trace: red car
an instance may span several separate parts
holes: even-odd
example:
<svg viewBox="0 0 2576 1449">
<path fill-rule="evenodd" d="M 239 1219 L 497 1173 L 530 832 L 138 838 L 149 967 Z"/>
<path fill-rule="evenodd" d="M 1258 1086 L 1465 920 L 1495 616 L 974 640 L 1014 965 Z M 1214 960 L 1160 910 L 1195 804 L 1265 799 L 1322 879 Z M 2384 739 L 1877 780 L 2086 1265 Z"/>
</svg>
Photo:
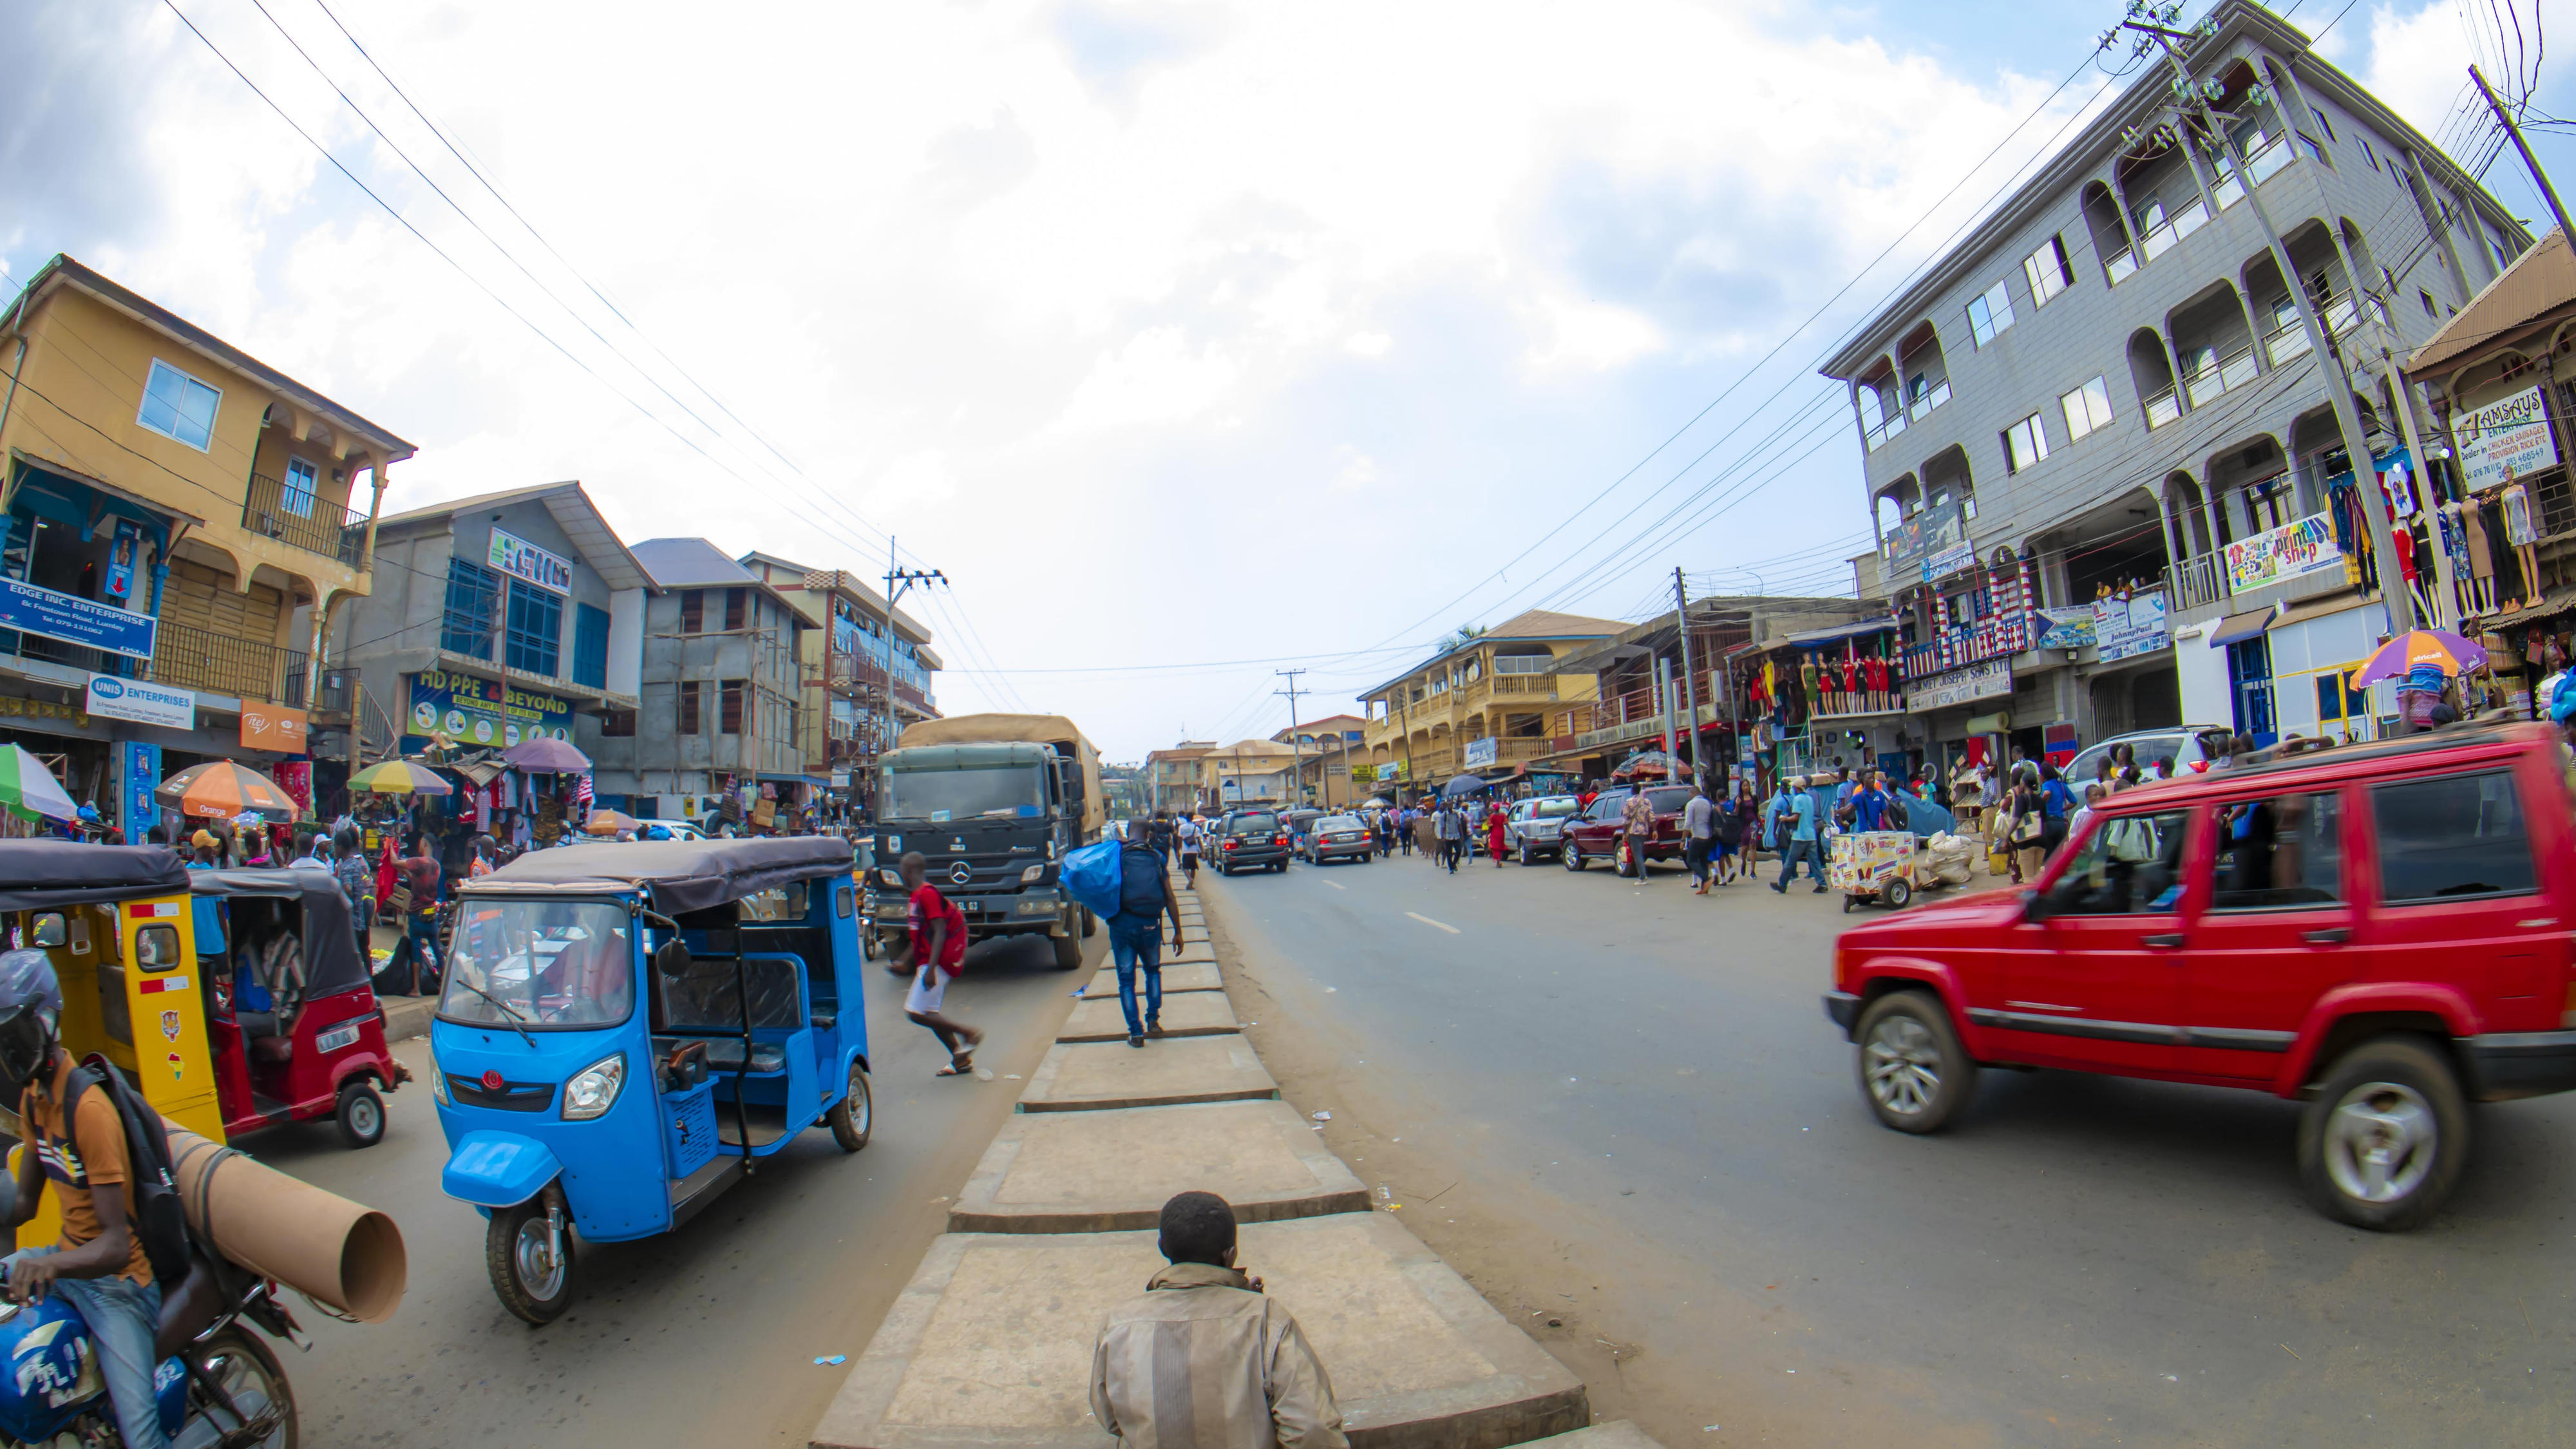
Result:
<svg viewBox="0 0 2576 1449">
<path fill-rule="evenodd" d="M 1620 876 L 1632 875 L 1632 863 L 1626 860 L 1623 811 L 1630 792 L 1624 788 L 1605 789 L 1582 816 L 1567 821 L 1561 832 L 1561 860 L 1568 871 L 1582 871 L 1592 859 L 1611 861 Z M 1656 814 L 1645 852 L 1647 862 L 1662 860 L 1679 863 L 1685 859 L 1681 823 L 1683 809 L 1695 791 L 1688 785 L 1647 786 L 1645 794 Z"/>
<path fill-rule="evenodd" d="M 2566 750 L 2549 728 L 2520 724 L 2467 727 L 2280 758 L 2118 794 L 2059 852 L 2031 891 L 1974 895 L 1848 931 L 1839 941 L 1827 1013 L 1856 1044 L 1861 1091 L 1885 1126 L 1919 1134 L 1948 1125 L 1971 1099 L 1980 1064 L 2055 1068 L 2260 1090 L 2304 1102 L 2296 1160 L 2304 1190 L 2323 1212 L 2362 1227 L 2397 1230 L 2423 1223 L 2455 1187 L 2468 1156 L 2470 1104 L 2576 1088 L 2576 826 Z"/>
</svg>

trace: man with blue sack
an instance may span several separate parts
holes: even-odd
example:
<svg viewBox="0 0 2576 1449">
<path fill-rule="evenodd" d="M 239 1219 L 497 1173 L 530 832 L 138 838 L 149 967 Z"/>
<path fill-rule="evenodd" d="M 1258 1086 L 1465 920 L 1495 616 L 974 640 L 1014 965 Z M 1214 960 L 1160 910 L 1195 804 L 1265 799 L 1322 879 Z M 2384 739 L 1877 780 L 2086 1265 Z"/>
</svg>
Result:
<svg viewBox="0 0 2576 1449">
<path fill-rule="evenodd" d="M 1119 852 L 1120 881 L 1117 913 L 1107 920 L 1130 1048 L 1143 1048 L 1147 1036 L 1163 1036 L 1158 1018 L 1162 995 L 1160 976 L 1160 917 L 1169 915 L 1175 952 L 1182 946 L 1182 927 L 1177 905 L 1169 889 L 1163 855 L 1144 843 L 1146 822 L 1139 820 Z M 1135 976 L 1144 975 L 1146 999 L 1143 1015 L 1139 1015 Z"/>
</svg>

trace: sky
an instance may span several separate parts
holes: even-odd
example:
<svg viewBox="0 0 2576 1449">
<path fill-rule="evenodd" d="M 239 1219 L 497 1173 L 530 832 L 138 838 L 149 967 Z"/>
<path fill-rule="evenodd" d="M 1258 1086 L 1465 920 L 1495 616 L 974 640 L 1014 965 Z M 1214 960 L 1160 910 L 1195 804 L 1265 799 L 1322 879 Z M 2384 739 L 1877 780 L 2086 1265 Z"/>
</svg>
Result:
<svg viewBox="0 0 2576 1449">
<path fill-rule="evenodd" d="M 628 540 L 681 534 L 871 576 L 900 561 L 947 579 L 902 601 L 935 634 L 942 710 L 1028 709 L 1072 715 L 1115 761 L 1181 740 L 1260 736 L 1317 717 L 1419 660 L 1445 632 L 1539 607 L 1627 621 L 1668 608 L 1675 567 L 1695 592 L 1844 593 L 1869 532 L 1848 405 L 1814 366 L 1950 235 L 2115 91 L 2092 48 L 2118 7 L 1965 0 L 1940 6 L 1597 0 L 1593 4 L 1002 0 L 946 5 L 457 4 L 386 0 L 26 0 L 0 8 L 0 266 L 9 290 L 64 251 L 419 444 L 390 474 L 387 512 L 472 493 L 577 477 Z M 2461 0 L 2300 0 L 2324 53 L 2438 137 L 2481 41 Z M 2518 216 L 2546 214 L 2509 154 L 2488 179 Z M 2576 168 L 2576 146 L 2540 134 L 2543 164 Z M 2533 104 L 2566 113 L 2551 66 Z"/>
</svg>

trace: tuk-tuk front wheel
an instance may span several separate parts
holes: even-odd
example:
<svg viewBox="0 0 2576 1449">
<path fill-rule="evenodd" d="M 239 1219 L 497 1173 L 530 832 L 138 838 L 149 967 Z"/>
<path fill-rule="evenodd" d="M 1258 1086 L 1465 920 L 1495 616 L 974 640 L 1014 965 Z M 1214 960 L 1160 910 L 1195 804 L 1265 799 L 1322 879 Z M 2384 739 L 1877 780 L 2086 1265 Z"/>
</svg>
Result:
<svg viewBox="0 0 2576 1449">
<path fill-rule="evenodd" d="M 359 1077 L 344 1083 L 337 1096 L 337 1123 L 344 1145 L 352 1149 L 361 1149 L 375 1145 L 382 1140 L 386 1125 L 384 1105 L 381 1097 L 370 1083 Z"/>
<path fill-rule="evenodd" d="M 826 1119 L 837 1143 L 847 1152 L 857 1152 L 868 1144 L 872 1123 L 872 1104 L 867 1073 L 857 1059 L 853 1058 L 844 1097 L 827 1112 Z"/>
<path fill-rule="evenodd" d="M 561 1316 L 571 1302 L 574 1271 L 574 1247 L 569 1222 L 559 1226 L 550 1220 L 546 1205 L 554 1197 L 551 1190 L 520 1204 L 493 1211 L 487 1231 L 487 1269 L 497 1297 L 507 1310 L 531 1325 L 543 1326 Z"/>
</svg>

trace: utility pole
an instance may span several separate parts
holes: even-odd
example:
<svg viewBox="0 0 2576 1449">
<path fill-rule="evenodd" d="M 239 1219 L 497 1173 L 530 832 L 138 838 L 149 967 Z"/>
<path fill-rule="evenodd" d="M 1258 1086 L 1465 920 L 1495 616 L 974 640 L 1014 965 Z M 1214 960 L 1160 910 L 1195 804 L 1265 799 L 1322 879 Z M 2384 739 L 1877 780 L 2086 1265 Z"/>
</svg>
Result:
<svg viewBox="0 0 2576 1449">
<path fill-rule="evenodd" d="M 2215 116 L 2209 95 L 2191 76 L 2172 42 L 2196 42 L 2213 33 L 2207 20 L 2197 30 L 2176 30 L 2155 20 L 2123 19 L 2119 27 L 2151 36 L 2161 48 L 2173 75 L 2172 93 L 2178 117 L 2188 107 L 2189 119 L 2172 124 L 2173 145 L 2187 149 L 2192 143 L 2187 127 L 2193 122 L 2221 147 L 2265 236 L 2268 252 L 2299 312 L 2309 346 L 2326 383 L 2329 401 L 2338 423 L 2357 490 L 2371 454 L 2349 378 L 2322 319 L 2261 200 L 2237 139 Z M 2403 635 L 2415 627 L 2414 599 L 2399 577 L 2392 587 L 2391 577 L 2398 572 L 2385 497 L 2374 499 L 2375 481 L 2361 506 L 2379 572 L 2379 593 L 2388 611 L 2392 634 Z M 2295 144 L 2295 131 L 2284 112 L 2285 136 L 2280 144 Z M 2131 13 L 2170 16 L 2173 10 L 2151 11 L 2137 5 Z"/>
<path fill-rule="evenodd" d="M 948 585 L 943 571 L 904 570 L 900 568 L 894 537 L 889 534 L 889 568 L 886 575 L 885 608 L 880 686 L 883 711 L 878 731 L 876 755 L 881 755 L 895 739 L 891 661 L 894 644 L 896 600 L 913 586 Z"/>
<path fill-rule="evenodd" d="M 1274 695 L 1284 695 L 1288 700 L 1291 713 L 1290 746 L 1295 763 L 1292 773 L 1298 792 L 1302 793 L 1303 752 L 1297 738 L 1298 721 L 1296 699 L 1299 692 L 1297 677 L 1306 672 L 1303 668 L 1273 671 L 1275 675 L 1288 679 L 1288 687 L 1283 691 L 1274 691 Z"/>
<path fill-rule="evenodd" d="M 1688 736 L 1693 746 L 1693 782 L 1705 786 L 1706 778 L 1703 762 L 1702 736 L 1699 731 L 1698 708 L 1688 621 L 1688 601 L 1683 570 L 1677 565 L 1674 571 L 1677 629 L 1679 635 L 1684 694 L 1687 706 Z"/>
<path fill-rule="evenodd" d="M 2515 121 L 2507 112 L 2476 66 L 2471 65 L 2469 74 L 2496 117 L 2514 143 L 2537 187 L 2547 201 L 2561 231 L 2572 244 L 2576 244 L 2576 228 L 2571 228 L 2566 210 Z"/>
<path fill-rule="evenodd" d="M 1663 741 L 1667 764 L 1666 778 L 1669 783 L 1673 778 L 1672 766 L 1675 759 L 1674 699 L 1675 689 L 1671 676 L 1670 661 L 1659 655 L 1654 660 L 1655 685 L 1657 692 L 1656 700 L 1663 723 Z"/>
</svg>

